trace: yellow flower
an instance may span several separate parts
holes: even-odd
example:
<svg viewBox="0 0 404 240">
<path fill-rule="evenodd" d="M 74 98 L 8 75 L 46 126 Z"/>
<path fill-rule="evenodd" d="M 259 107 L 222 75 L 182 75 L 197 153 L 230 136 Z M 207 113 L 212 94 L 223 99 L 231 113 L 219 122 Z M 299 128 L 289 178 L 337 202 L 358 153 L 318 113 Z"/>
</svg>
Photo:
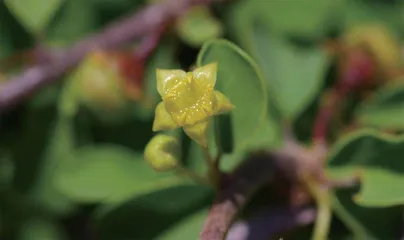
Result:
<svg viewBox="0 0 404 240">
<path fill-rule="evenodd" d="M 207 133 L 210 117 L 230 111 L 234 108 L 230 100 L 218 91 L 213 90 L 216 82 L 217 64 L 212 63 L 195 69 L 193 72 L 185 72 L 181 70 L 173 70 L 157 69 L 156 73 L 157 79 L 157 89 L 163 101 L 156 107 L 155 117 L 153 125 L 153 131 L 165 130 L 169 130 L 182 127 L 188 136 L 202 146 L 207 146 Z"/>
</svg>

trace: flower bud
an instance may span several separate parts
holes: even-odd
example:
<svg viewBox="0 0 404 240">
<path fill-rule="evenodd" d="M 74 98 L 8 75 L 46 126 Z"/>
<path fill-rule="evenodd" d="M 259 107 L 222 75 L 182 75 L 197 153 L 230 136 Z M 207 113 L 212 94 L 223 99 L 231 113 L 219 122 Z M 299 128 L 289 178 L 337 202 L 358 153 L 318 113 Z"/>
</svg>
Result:
<svg viewBox="0 0 404 240">
<path fill-rule="evenodd" d="M 356 49 L 361 48 L 367 51 L 370 55 L 376 62 L 378 66 L 377 67 L 378 73 L 384 76 L 396 68 L 402 63 L 400 46 L 397 40 L 384 26 L 376 24 L 368 24 L 366 25 L 360 25 L 352 28 L 343 36 L 343 40 L 349 49 Z"/>
<path fill-rule="evenodd" d="M 75 77 L 75 81 L 77 81 L 78 90 L 81 103 L 92 109 L 101 109 L 105 111 L 114 111 L 119 109 L 126 104 L 127 99 L 124 93 L 124 89 L 123 80 L 119 73 L 118 63 L 111 58 L 110 59 L 106 53 L 99 51 L 91 53 L 86 57 L 77 70 Z"/>
<path fill-rule="evenodd" d="M 191 46 L 195 47 L 199 47 L 205 42 L 212 39 L 220 37 L 223 33 L 223 28 L 221 24 L 211 13 L 208 7 L 204 6 L 196 6 L 191 8 L 182 16 L 177 20 L 176 25 L 176 30 L 180 38 L 186 43 Z"/>
<path fill-rule="evenodd" d="M 178 166 L 181 153 L 181 146 L 177 138 L 167 135 L 162 134 L 158 134 L 151 139 L 147 145 L 144 152 L 144 157 L 146 161 L 154 170 L 159 171 L 169 171 L 174 169 Z"/>
</svg>

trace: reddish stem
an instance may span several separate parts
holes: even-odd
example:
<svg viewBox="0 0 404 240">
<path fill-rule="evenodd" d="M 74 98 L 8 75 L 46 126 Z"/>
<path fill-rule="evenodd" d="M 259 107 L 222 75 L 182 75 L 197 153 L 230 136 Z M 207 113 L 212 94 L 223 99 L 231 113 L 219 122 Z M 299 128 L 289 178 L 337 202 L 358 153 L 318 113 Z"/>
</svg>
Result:
<svg viewBox="0 0 404 240">
<path fill-rule="evenodd" d="M 349 53 L 346 57 L 342 59 L 343 64 L 341 70 L 341 75 L 336 84 L 331 90 L 330 95 L 326 96 L 325 103 L 322 105 L 316 118 L 313 130 L 313 141 L 315 145 L 317 144 L 326 145 L 327 130 L 332 119 L 339 108 L 341 103 L 350 92 L 364 88 L 372 84 L 373 77 L 375 73 L 376 67 L 375 63 L 369 54 L 361 49 L 356 49 Z"/>
<path fill-rule="evenodd" d="M 326 103 L 322 105 L 316 118 L 313 130 L 313 143 L 318 144 L 325 145 L 327 141 L 326 142 L 327 132 L 328 128 L 331 121 L 338 109 L 345 96 L 346 96 L 350 89 L 346 88 L 336 88 L 331 91 L 329 96 L 326 97 Z"/>
</svg>

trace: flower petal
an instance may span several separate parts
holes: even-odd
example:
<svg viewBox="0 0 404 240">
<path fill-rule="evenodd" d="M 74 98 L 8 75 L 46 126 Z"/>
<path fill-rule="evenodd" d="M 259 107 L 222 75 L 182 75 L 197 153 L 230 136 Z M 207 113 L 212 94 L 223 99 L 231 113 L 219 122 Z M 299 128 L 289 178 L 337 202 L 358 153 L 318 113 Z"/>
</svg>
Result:
<svg viewBox="0 0 404 240">
<path fill-rule="evenodd" d="M 175 128 L 179 127 L 174 121 L 171 116 L 167 111 L 165 107 L 163 102 L 160 102 L 157 106 L 155 112 L 155 117 L 152 130 L 154 131 L 167 130 L 175 129 Z"/>
<path fill-rule="evenodd" d="M 183 128 L 185 132 L 191 139 L 195 141 L 199 144 L 203 146 L 207 146 L 207 136 L 209 123 L 209 119 L 208 119 L 193 125 L 184 126 Z"/>
<path fill-rule="evenodd" d="M 213 88 L 215 86 L 217 73 L 217 64 L 218 63 L 214 62 L 201 67 L 197 68 L 192 72 L 194 77 L 199 83 L 204 85 L 205 86 L 209 85 Z"/>
<path fill-rule="evenodd" d="M 157 69 L 156 71 L 157 85 L 157 89 L 159 94 L 163 97 L 165 94 L 167 89 L 173 86 L 177 83 L 181 81 L 185 81 L 186 79 L 186 72 L 182 70 L 175 70 Z"/>
<path fill-rule="evenodd" d="M 215 101 L 214 109 L 213 110 L 215 115 L 221 114 L 224 113 L 231 111 L 235 107 L 231 102 L 225 95 L 218 91 L 214 91 Z"/>
</svg>

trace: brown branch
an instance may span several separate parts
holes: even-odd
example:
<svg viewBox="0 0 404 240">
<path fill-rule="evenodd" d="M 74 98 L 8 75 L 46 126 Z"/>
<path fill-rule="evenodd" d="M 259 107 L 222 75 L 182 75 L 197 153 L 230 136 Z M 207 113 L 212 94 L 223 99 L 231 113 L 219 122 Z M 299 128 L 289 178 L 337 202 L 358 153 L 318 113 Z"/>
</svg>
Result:
<svg viewBox="0 0 404 240">
<path fill-rule="evenodd" d="M 301 185 L 301 181 L 304 176 L 311 176 L 326 188 L 331 188 L 350 187 L 356 185 L 358 181 L 357 177 L 352 178 L 342 179 L 337 181 L 328 179 L 325 174 L 324 169 L 324 159 L 328 151 L 327 145 L 323 144 L 317 144 L 310 148 L 306 148 L 298 143 L 289 128 L 284 128 L 284 146 L 279 150 L 270 152 L 266 151 L 253 154 L 248 157 L 230 176 L 226 177 L 219 195 L 218 195 L 211 208 L 200 235 L 200 240 L 221 240 L 225 239 L 228 230 L 239 213 L 243 208 L 253 194 L 261 187 L 271 181 L 276 181 L 275 185 L 279 183 L 291 184 L 289 191 L 289 197 L 293 196 Z M 289 203 L 292 208 L 298 208 L 312 201 L 307 191 L 304 196 L 299 202 L 291 201 Z"/>
<path fill-rule="evenodd" d="M 296 209 L 292 209 L 288 207 L 280 207 L 282 208 L 268 209 L 261 211 L 250 219 L 243 221 L 235 222 L 230 229 L 226 237 L 226 240 L 265 240 L 272 239 L 281 232 L 284 232 L 294 228 L 307 225 L 313 222 L 316 217 L 316 209 L 309 207 Z"/>
<path fill-rule="evenodd" d="M 133 56 L 134 54 L 134 57 L 144 62 L 145 62 L 150 55 L 155 51 L 169 24 L 165 22 L 165 24 L 159 27 L 154 31 L 150 33 L 144 37 L 143 38 L 140 43 L 134 51 Z"/>
<path fill-rule="evenodd" d="M 272 176 L 270 172 L 273 166 L 273 161 L 269 161 L 268 158 L 276 158 L 276 156 L 265 155 L 259 156 L 255 156 L 248 160 L 236 170 L 236 171 L 231 177 L 231 185 L 228 187 L 223 189 L 215 201 L 210 211 L 200 236 L 200 240 L 223 240 L 225 237 L 228 229 L 239 211 L 241 210 L 248 200 L 249 196 L 253 194 L 258 187 L 269 181 Z"/>
<path fill-rule="evenodd" d="M 54 82 L 69 70 L 79 63 L 83 57 L 94 49 L 113 49 L 129 43 L 135 39 L 156 30 L 167 22 L 183 14 L 189 8 L 195 5 L 206 4 L 220 0 L 169 0 L 147 6 L 134 14 L 108 26 L 101 32 L 84 39 L 62 53 L 49 63 L 36 65 L 29 68 L 24 71 L 19 75 L 13 77 L 0 87 L 0 110 L 4 110 L 14 105 L 24 99 L 43 85 Z"/>
<path fill-rule="evenodd" d="M 326 144 L 327 140 L 327 131 L 331 121 L 338 110 L 341 102 L 345 94 L 341 94 L 339 90 L 332 89 L 328 94 L 323 97 L 325 97 L 324 102 L 319 111 L 316 117 L 313 129 L 313 143 L 322 145 Z"/>
<path fill-rule="evenodd" d="M 319 178 L 323 176 L 322 160 L 324 152 L 315 150 L 308 150 L 302 147 L 293 141 L 287 141 L 283 149 L 278 151 L 270 152 L 263 152 L 252 155 L 235 170 L 228 181 L 229 185 L 224 187 L 213 204 L 200 235 L 200 239 L 205 240 L 224 240 L 227 232 L 233 221 L 255 191 L 274 178 L 275 174 L 280 172 L 292 181 L 297 182 L 300 175 L 309 173 Z"/>
</svg>

